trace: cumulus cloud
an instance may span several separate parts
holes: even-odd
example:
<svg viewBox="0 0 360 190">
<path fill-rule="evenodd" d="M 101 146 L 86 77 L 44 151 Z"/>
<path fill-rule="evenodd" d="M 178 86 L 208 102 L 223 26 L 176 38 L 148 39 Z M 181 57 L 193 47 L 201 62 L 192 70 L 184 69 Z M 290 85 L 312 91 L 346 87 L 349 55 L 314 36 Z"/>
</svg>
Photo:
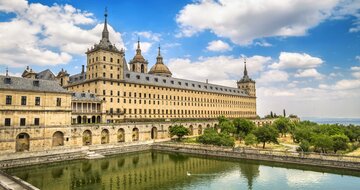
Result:
<svg viewBox="0 0 360 190">
<path fill-rule="evenodd" d="M 232 49 L 229 44 L 220 40 L 217 40 L 209 42 L 207 47 L 206 49 L 210 51 L 222 52 L 229 51 Z"/>
<path fill-rule="evenodd" d="M 270 65 L 270 68 L 276 69 L 285 68 L 298 68 L 303 69 L 308 68 L 312 68 L 316 67 L 320 65 L 324 62 L 321 58 L 311 56 L 305 53 L 297 53 L 285 52 L 281 52 L 279 58 L 279 62 Z"/>
<path fill-rule="evenodd" d="M 315 69 L 313 68 L 311 69 L 299 70 L 295 75 L 295 77 L 302 78 L 312 78 L 321 79 L 325 76 L 321 74 Z"/>
<path fill-rule="evenodd" d="M 145 54 L 146 53 L 149 51 L 152 45 L 152 43 L 148 42 L 140 42 L 140 46 L 141 52 Z M 137 41 L 136 43 L 133 44 L 133 50 L 136 50 L 138 45 Z"/>
<path fill-rule="evenodd" d="M 325 0 L 321 1 L 303 0 L 273 0 L 261 1 L 245 0 L 241 1 L 235 0 L 203 0 L 196 1 L 185 6 L 178 14 L 176 20 L 179 25 L 181 31 L 180 36 L 191 36 L 205 30 L 209 30 L 218 36 L 230 38 L 232 42 L 241 45 L 247 45 L 252 43 L 254 39 L 278 36 L 302 36 L 307 34 L 307 31 L 333 15 L 335 10 L 339 10 L 339 6 L 346 6 L 339 0 Z M 355 12 L 338 11 L 336 16 L 354 14 Z M 350 5 L 356 4 L 356 2 L 351 2 Z"/>
<path fill-rule="evenodd" d="M 352 69 L 350 70 L 355 71 L 360 71 L 360 66 L 354 66 L 350 68 Z"/>
<path fill-rule="evenodd" d="M 256 80 L 260 83 L 268 83 L 281 82 L 288 81 L 289 76 L 287 72 L 279 70 L 269 70 L 264 72 L 263 72 L 260 77 L 260 78 Z"/>
<path fill-rule="evenodd" d="M 197 61 L 192 61 L 188 58 L 184 58 L 170 59 L 168 66 L 173 73 L 174 77 L 181 78 L 189 79 L 199 81 L 204 81 L 208 78 L 210 83 L 233 86 L 234 88 L 236 85 L 236 80 L 239 80 L 243 75 L 244 64 L 244 60 L 242 57 L 224 56 L 216 56 L 212 57 L 200 57 Z M 260 71 L 264 69 L 266 64 L 267 64 L 271 61 L 271 57 L 257 56 L 247 57 L 247 69 L 249 73 L 250 77 L 252 77 Z"/>
<path fill-rule="evenodd" d="M 0 60 L 7 60 L 0 63 L 12 67 L 23 67 L 26 65 L 41 65 L 39 66 L 49 65 L 66 64 L 72 59 L 72 55 L 82 55 L 92 44 L 96 43 L 100 40 L 103 24 L 97 24 L 91 13 L 77 9 L 70 5 L 61 5 L 55 4 L 51 6 L 43 5 L 39 3 L 29 3 L 24 0 L 20 0 L 8 1 L 0 0 L 0 12 L 13 13 L 15 16 L 6 22 L 0 22 L 0 42 Z M 123 44 L 120 33 L 115 32 L 113 28 L 109 25 L 110 39 L 117 47 L 123 47 Z"/>
<path fill-rule="evenodd" d="M 352 75 L 356 78 L 360 79 L 360 71 L 358 72 L 353 72 Z"/>
<path fill-rule="evenodd" d="M 152 32 L 153 31 L 137 31 L 132 34 L 136 36 L 136 37 L 140 37 L 140 41 L 141 39 L 141 37 L 149 40 L 156 41 L 156 42 L 160 41 L 161 37 L 161 34 Z"/>
<path fill-rule="evenodd" d="M 330 85 L 322 84 L 319 85 L 319 88 L 323 89 L 336 90 L 347 90 L 356 89 L 360 89 L 360 80 L 358 79 L 343 79 L 338 81 L 334 84 Z"/>
</svg>

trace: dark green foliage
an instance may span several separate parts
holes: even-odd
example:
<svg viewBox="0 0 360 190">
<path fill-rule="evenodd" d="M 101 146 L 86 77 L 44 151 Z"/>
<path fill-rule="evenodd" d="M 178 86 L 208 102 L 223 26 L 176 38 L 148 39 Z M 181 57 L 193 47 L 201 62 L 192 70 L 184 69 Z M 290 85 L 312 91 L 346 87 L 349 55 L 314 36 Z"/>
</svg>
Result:
<svg viewBox="0 0 360 190">
<path fill-rule="evenodd" d="M 224 122 L 226 121 L 230 121 L 224 116 L 222 115 L 218 117 L 218 119 L 219 125 Z"/>
<path fill-rule="evenodd" d="M 310 142 L 311 140 L 312 133 L 312 129 L 311 128 L 306 126 L 302 127 L 299 127 L 297 126 L 292 134 L 293 140 L 294 142 L 298 143 L 305 140 L 306 141 Z"/>
<path fill-rule="evenodd" d="M 340 134 L 336 135 L 331 136 L 333 143 L 333 149 L 335 153 L 339 150 L 346 150 L 348 147 L 349 138 L 346 135 Z"/>
<path fill-rule="evenodd" d="M 234 146 L 235 141 L 233 137 L 226 133 L 217 133 L 217 131 L 211 128 L 204 130 L 204 134 L 198 137 L 197 140 L 199 142 L 205 144 L 209 144 L 221 146 Z"/>
<path fill-rule="evenodd" d="M 250 133 L 252 133 L 250 132 L 256 128 L 254 127 L 256 127 L 254 123 L 249 120 L 240 118 L 237 118 L 233 120 L 233 124 L 236 129 L 236 133 L 238 134 L 242 131 L 245 136 L 249 134 Z"/>
<path fill-rule="evenodd" d="M 221 133 L 232 134 L 234 134 L 236 131 L 236 129 L 231 121 L 227 120 L 224 121 L 219 124 L 221 131 Z"/>
<path fill-rule="evenodd" d="M 182 125 L 174 125 L 176 126 L 172 126 L 169 131 L 171 137 L 176 135 L 177 136 L 179 141 L 180 141 L 182 137 L 189 134 L 190 133 L 189 129 L 186 128 Z"/>
<path fill-rule="evenodd" d="M 311 145 L 310 145 L 309 141 L 305 140 L 304 140 L 300 142 L 299 146 L 298 151 L 308 152 Z"/>
<path fill-rule="evenodd" d="M 257 139 L 257 142 L 262 143 L 263 143 L 263 148 L 265 148 L 265 143 L 274 143 L 278 144 L 277 137 L 278 139 L 279 134 L 277 130 L 273 127 L 269 126 L 263 126 L 258 128 L 253 132 Z"/>
<path fill-rule="evenodd" d="M 280 118 L 274 121 L 273 126 L 283 135 L 281 136 L 286 136 L 286 133 L 289 132 L 292 126 L 293 125 L 294 125 L 290 120 L 290 119 L 282 117 L 280 117 Z"/>
</svg>

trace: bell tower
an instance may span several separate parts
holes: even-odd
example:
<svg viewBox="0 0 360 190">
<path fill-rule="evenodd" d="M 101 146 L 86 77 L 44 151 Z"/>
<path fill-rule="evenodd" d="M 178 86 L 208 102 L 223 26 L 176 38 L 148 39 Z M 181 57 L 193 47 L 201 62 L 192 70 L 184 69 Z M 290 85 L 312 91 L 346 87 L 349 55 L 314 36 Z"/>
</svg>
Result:
<svg viewBox="0 0 360 190">
<path fill-rule="evenodd" d="M 238 88 L 243 90 L 246 91 L 249 96 L 256 97 L 256 92 L 255 81 L 251 79 L 248 75 L 247 69 L 246 66 L 246 57 L 244 60 L 244 71 L 243 78 L 241 80 L 237 81 L 237 86 Z"/>
<path fill-rule="evenodd" d="M 140 40 L 138 39 L 137 45 L 136 54 L 133 59 L 129 62 L 130 70 L 130 71 L 142 73 L 147 73 L 148 69 L 148 61 L 142 56 L 141 51 L 140 44 Z"/>
</svg>

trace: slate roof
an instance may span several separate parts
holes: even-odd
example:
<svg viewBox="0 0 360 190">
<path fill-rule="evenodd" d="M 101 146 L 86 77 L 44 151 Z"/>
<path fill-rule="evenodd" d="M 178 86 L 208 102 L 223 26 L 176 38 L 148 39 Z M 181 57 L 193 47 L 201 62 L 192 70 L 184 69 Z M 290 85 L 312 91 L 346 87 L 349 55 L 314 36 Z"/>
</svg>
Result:
<svg viewBox="0 0 360 190">
<path fill-rule="evenodd" d="M 125 82 L 130 83 L 159 86 L 162 87 L 166 87 L 182 89 L 207 92 L 218 93 L 231 95 L 242 96 L 249 96 L 246 91 L 236 88 L 229 87 L 213 84 L 207 83 L 188 80 L 169 77 L 166 77 L 149 74 L 129 71 L 124 71 L 124 78 Z"/>
<path fill-rule="evenodd" d="M 47 69 L 43 71 L 42 71 L 38 73 L 37 72 L 36 78 L 46 80 L 55 80 L 55 75 L 50 71 L 52 70 Z"/>
<path fill-rule="evenodd" d="M 93 93 L 81 92 L 76 92 L 72 93 L 72 100 L 75 101 L 86 101 L 101 102 L 102 100 L 94 94 Z"/>
<path fill-rule="evenodd" d="M 9 90 L 33 91 L 46 92 L 67 93 L 69 92 L 63 88 L 59 85 L 57 81 L 51 80 L 34 79 L 17 77 L 0 75 L 0 89 Z"/>
<path fill-rule="evenodd" d="M 69 82 L 71 83 L 84 81 L 86 78 L 86 72 L 81 72 L 83 73 L 80 73 L 73 75 L 69 77 Z"/>
</svg>

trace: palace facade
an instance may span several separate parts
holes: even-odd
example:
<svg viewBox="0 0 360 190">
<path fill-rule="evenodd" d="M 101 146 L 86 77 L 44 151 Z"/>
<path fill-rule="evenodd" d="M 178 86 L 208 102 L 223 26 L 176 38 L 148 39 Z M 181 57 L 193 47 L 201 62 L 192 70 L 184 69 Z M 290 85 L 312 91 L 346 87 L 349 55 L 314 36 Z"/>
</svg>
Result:
<svg viewBox="0 0 360 190">
<path fill-rule="evenodd" d="M 223 115 L 229 118 L 235 118 L 239 117 L 252 119 L 256 117 L 256 92 L 255 81 L 248 76 L 245 62 L 243 78 L 236 82 L 237 88 L 171 77 L 172 73 L 164 63 L 159 46 L 155 64 L 148 71 L 148 62 L 141 53 L 141 45 L 139 41 L 137 47 L 135 56 L 127 63 L 124 50 L 118 48 L 110 42 L 107 26 L 107 14 L 105 14 L 105 23 L 100 42 L 87 50 L 87 63 L 78 74 L 70 76 L 66 70 L 61 70 L 56 76 L 48 69 L 38 73 L 27 67 L 21 77 L 0 76 L 0 151 L 9 152 L 35 150 L 43 150 L 58 146 L 72 147 L 96 144 L 112 144 L 161 138 L 169 138 L 168 129 L 176 120 L 190 129 L 192 135 L 198 135 L 202 133 L 203 127 L 215 127 L 217 117 Z"/>
</svg>

